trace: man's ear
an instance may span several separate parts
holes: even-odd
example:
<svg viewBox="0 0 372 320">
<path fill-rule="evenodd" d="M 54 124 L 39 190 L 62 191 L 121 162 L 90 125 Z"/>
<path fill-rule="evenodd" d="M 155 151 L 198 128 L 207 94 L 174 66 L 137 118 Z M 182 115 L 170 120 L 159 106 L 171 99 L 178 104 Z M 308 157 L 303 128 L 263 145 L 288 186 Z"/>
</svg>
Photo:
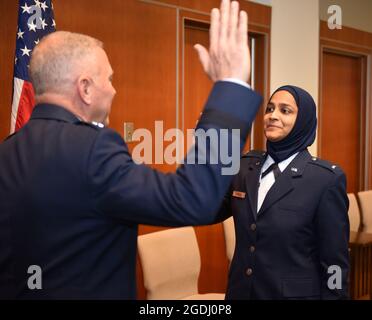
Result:
<svg viewBox="0 0 372 320">
<path fill-rule="evenodd" d="M 106 119 L 105 119 L 103 124 L 107 127 L 108 125 L 109 127 L 110 120 L 109 119 L 109 115 L 107 115 Z"/>
<path fill-rule="evenodd" d="M 93 82 L 91 78 L 85 76 L 81 76 L 78 80 L 78 92 L 80 97 L 85 104 L 90 105 L 92 102 L 92 88 Z"/>
</svg>

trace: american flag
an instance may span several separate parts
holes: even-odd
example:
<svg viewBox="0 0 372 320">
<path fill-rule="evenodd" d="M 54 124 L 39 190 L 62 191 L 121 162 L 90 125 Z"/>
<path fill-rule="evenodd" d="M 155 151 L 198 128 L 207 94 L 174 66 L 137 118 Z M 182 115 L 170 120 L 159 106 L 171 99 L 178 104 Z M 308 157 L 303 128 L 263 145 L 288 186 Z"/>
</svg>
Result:
<svg viewBox="0 0 372 320">
<path fill-rule="evenodd" d="M 34 92 L 29 78 L 28 69 L 32 52 L 33 49 L 43 36 L 55 31 L 56 25 L 54 18 L 52 0 L 38 1 L 40 0 L 19 0 L 18 29 L 16 39 L 16 45 L 14 74 L 13 93 L 11 120 L 11 133 L 21 128 L 29 119 L 35 103 Z"/>
</svg>

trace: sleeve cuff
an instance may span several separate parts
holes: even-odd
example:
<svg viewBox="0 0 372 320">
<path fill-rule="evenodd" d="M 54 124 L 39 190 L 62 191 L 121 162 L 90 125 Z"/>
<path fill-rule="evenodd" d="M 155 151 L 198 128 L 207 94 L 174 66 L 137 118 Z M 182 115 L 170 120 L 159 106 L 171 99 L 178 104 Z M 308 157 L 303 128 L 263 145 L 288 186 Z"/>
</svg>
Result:
<svg viewBox="0 0 372 320">
<path fill-rule="evenodd" d="M 247 83 L 246 82 L 236 78 L 225 78 L 220 81 L 229 82 L 230 82 L 238 84 L 248 88 L 251 89 L 251 86 Z"/>
</svg>

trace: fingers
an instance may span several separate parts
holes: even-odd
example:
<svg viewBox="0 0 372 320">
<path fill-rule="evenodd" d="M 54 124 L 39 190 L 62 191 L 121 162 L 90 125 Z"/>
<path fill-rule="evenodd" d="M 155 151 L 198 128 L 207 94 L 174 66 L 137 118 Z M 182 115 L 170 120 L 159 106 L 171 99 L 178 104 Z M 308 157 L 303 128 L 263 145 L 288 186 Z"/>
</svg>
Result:
<svg viewBox="0 0 372 320">
<path fill-rule="evenodd" d="M 220 40 L 219 38 L 220 43 L 225 44 L 227 39 L 228 33 L 229 24 L 230 16 L 230 0 L 222 0 L 220 10 L 220 33 L 219 31 Z"/>
<path fill-rule="evenodd" d="M 209 54 L 206 48 L 199 44 L 195 44 L 194 48 L 198 53 L 199 59 L 205 72 L 208 74 L 210 73 L 209 66 Z"/>
<path fill-rule="evenodd" d="M 216 51 L 219 42 L 219 38 L 220 18 L 220 12 L 218 9 L 214 8 L 211 13 L 211 17 L 210 36 L 210 50 L 212 51 Z"/>
<path fill-rule="evenodd" d="M 233 41 L 235 43 L 237 39 L 236 35 L 236 31 L 238 26 L 238 18 L 239 8 L 239 4 L 236 0 L 231 3 L 230 16 L 228 28 L 228 34 L 229 42 Z"/>
<path fill-rule="evenodd" d="M 248 17 L 245 11 L 239 12 L 239 3 L 236 1 L 222 0 L 220 9 L 213 9 L 211 13 L 210 42 L 209 52 L 202 46 L 196 44 L 195 48 L 199 54 L 199 58 L 204 69 L 211 79 L 215 81 L 227 78 L 236 78 L 244 81 L 248 80 L 250 72 L 250 58 L 248 44 Z"/>
<path fill-rule="evenodd" d="M 239 22 L 237 38 L 238 43 L 248 43 L 248 17 L 246 12 L 245 11 L 241 11 L 239 17 Z"/>
</svg>

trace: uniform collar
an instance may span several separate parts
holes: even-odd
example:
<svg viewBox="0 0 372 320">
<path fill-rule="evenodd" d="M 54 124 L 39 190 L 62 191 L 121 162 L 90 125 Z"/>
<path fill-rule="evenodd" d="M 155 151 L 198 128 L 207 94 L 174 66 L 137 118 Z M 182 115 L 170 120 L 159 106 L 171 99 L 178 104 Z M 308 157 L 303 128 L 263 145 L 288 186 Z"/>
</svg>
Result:
<svg viewBox="0 0 372 320">
<path fill-rule="evenodd" d="M 268 192 L 266 196 L 258 213 L 258 215 L 262 214 L 266 210 L 292 190 L 293 190 L 294 186 L 293 182 L 293 178 L 297 178 L 301 177 L 304 171 L 306 166 L 311 158 L 310 154 L 307 149 L 302 151 L 289 163 L 287 167 L 278 178 Z"/>
<path fill-rule="evenodd" d="M 80 122 L 79 118 L 71 112 L 69 111 L 65 108 L 61 106 L 50 104 L 42 103 L 44 104 L 40 104 L 36 105 L 33 111 L 31 116 L 31 120 L 34 119 L 51 119 L 58 120 L 70 123 L 75 123 Z"/>
<path fill-rule="evenodd" d="M 311 156 L 307 149 L 306 149 L 302 151 L 289 163 L 288 168 L 290 172 L 292 177 L 297 177 L 302 176 L 306 166 L 311 158 Z"/>
<path fill-rule="evenodd" d="M 281 172 L 283 172 L 286 168 L 299 153 L 300 152 L 296 152 L 296 153 L 292 155 L 286 159 L 278 163 L 278 166 Z M 263 172 L 269 168 L 271 164 L 272 164 L 275 162 L 271 156 L 269 155 L 267 155 L 267 157 L 262 167 L 261 172 Z"/>
<path fill-rule="evenodd" d="M 304 170 L 306 165 L 311 158 L 311 156 L 307 149 L 304 150 L 295 154 L 284 160 L 278 164 L 279 167 L 281 172 L 285 172 L 284 171 L 288 166 L 288 171 L 290 171 L 292 177 L 294 177 L 301 176 Z M 261 173 L 265 171 L 274 161 L 271 156 L 267 154 L 267 156 L 260 170 Z"/>
</svg>

